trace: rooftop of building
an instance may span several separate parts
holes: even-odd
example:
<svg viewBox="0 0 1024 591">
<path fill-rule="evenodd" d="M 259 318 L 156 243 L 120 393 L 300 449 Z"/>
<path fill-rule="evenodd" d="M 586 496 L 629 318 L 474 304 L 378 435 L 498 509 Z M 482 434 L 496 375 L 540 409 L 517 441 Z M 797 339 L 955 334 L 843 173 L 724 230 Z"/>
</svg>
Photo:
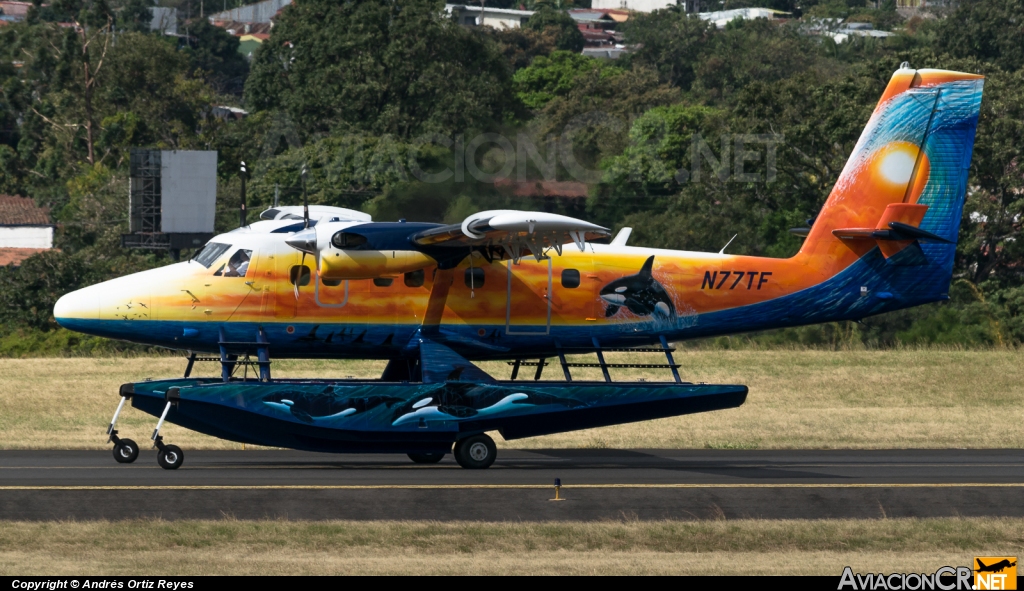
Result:
<svg viewBox="0 0 1024 591">
<path fill-rule="evenodd" d="M 26 225 L 45 226 L 51 225 L 48 209 L 38 207 L 32 199 L 8 195 L 0 195 L 0 226 L 22 226 Z"/>
</svg>

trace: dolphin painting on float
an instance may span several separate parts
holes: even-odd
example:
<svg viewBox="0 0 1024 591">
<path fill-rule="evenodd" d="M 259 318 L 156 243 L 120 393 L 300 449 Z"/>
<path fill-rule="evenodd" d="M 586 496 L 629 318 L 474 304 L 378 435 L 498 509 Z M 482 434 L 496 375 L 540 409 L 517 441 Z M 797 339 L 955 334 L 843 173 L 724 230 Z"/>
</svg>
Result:
<svg viewBox="0 0 1024 591">
<path fill-rule="evenodd" d="M 507 412 L 512 412 L 528 407 L 546 405 L 559 405 L 571 409 L 589 406 L 588 404 L 576 399 L 509 387 L 476 384 L 469 382 L 446 382 L 435 391 L 416 396 L 394 411 L 394 426 L 422 419 L 430 421 L 437 420 L 451 420 L 498 415 Z"/>
<path fill-rule="evenodd" d="M 384 404 L 389 408 L 405 400 L 400 398 L 380 396 L 354 397 L 346 398 L 335 396 L 332 388 L 328 388 L 323 393 L 315 394 L 303 392 L 290 392 L 286 391 L 270 394 L 262 398 L 262 403 L 273 408 L 287 412 L 299 420 L 308 423 L 335 419 L 367 411 Z"/>
<path fill-rule="evenodd" d="M 655 256 L 653 255 L 646 260 L 639 273 L 621 278 L 611 282 L 602 288 L 599 294 L 606 304 L 605 317 L 610 317 L 614 315 L 623 307 L 640 316 L 648 316 L 653 315 L 664 318 L 674 317 L 675 313 L 675 307 L 668 293 L 662 285 L 653 278 L 652 271 Z"/>
</svg>

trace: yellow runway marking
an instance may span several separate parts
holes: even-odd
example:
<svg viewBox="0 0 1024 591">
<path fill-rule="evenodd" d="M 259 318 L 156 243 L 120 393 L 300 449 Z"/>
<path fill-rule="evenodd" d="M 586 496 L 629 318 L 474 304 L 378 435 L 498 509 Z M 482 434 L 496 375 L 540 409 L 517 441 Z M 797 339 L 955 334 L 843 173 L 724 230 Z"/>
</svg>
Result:
<svg viewBox="0 0 1024 591">
<path fill-rule="evenodd" d="M 406 484 L 383 485 L 123 485 L 91 485 L 51 486 L 42 485 L 26 486 L 0 486 L 0 491 L 29 490 L 37 491 L 48 490 L 86 491 L 95 490 L 404 490 L 501 489 L 552 489 L 552 484 Z M 590 484 L 562 485 L 563 489 L 751 489 L 812 489 L 816 488 L 839 489 L 874 488 L 1024 488 L 1024 483 L 854 483 L 848 484 L 826 483 L 819 484 L 803 483 L 703 483 L 669 483 L 665 484 Z"/>
</svg>

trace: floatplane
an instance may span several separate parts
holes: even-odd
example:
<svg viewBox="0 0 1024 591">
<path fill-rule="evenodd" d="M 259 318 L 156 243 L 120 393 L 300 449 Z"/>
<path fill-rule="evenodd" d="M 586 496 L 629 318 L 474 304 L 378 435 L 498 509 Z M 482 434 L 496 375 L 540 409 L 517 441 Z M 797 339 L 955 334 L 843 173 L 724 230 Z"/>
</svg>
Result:
<svg viewBox="0 0 1024 591">
<path fill-rule="evenodd" d="M 184 377 L 124 384 L 108 432 L 117 462 L 134 462 L 140 450 L 135 441 L 117 436 L 116 421 L 126 402 L 159 419 L 152 436 L 160 466 L 175 470 L 185 455 L 159 434 L 165 422 L 236 442 L 327 452 L 407 453 L 414 462 L 435 463 L 451 452 L 463 468 L 487 468 L 498 455 L 490 431 L 512 439 L 738 407 L 747 399 L 747 386 L 688 383 L 681 378 L 671 343 L 699 337 L 862 318 L 947 298 L 983 87 L 981 76 L 940 70 L 914 70 L 905 65 L 895 72 L 823 208 L 801 233 L 806 237 L 797 255 L 784 259 L 656 249 L 628 244 L 628 227 L 613 237 L 606 227 L 552 213 L 501 210 L 477 212 L 458 224 L 374 221 L 365 213 L 329 206 L 282 206 L 262 212 L 259 220 L 213 238 L 190 260 L 108 281 L 66 294 L 53 310 L 59 325 L 79 332 L 190 352 Z M 271 358 L 374 359 L 387 361 L 379 379 L 273 379 Z M 613 382 L 610 371 L 622 366 L 669 369 L 672 381 Z M 660 354 L 665 360 L 649 364 L 607 364 L 604 353 L 625 350 Z M 473 363 L 500 359 L 512 366 L 510 379 L 498 380 Z M 193 364 L 203 358 L 221 363 L 219 378 L 192 377 Z M 573 380 L 573 367 L 601 368 L 603 381 Z M 561 381 L 540 380 L 548 365 L 561 367 Z M 569 362 L 566 355 L 596 354 L 596 363 Z M 531 367 L 533 380 L 519 374 Z"/>
</svg>

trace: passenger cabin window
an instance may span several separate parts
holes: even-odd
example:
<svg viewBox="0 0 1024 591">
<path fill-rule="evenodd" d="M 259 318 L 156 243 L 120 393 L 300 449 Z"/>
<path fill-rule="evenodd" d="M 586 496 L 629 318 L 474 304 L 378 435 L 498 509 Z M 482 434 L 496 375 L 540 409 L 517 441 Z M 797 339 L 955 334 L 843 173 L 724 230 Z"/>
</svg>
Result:
<svg viewBox="0 0 1024 591">
<path fill-rule="evenodd" d="M 310 284 L 311 272 L 308 266 L 303 265 L 301 266 L 292 266 L 290 270 L 290 282 L 294 285 L 304 286 Z"/>
<path fill-rule="evenodd" d="M 387 277 L 379 277 L 373 279 L 373 284 L 378 287 L 390 287 L 393 282 L 393 278 Z"/>
<path fill-rule="evenodd" d="M 468 268 L 465 272 L 465 285 L 472 289 L 482 288 L 484 285 L 485 274 L 483 268 Z"/>
<path fill-rule="evenodd" d="M 424 269 L 415 271 L 404 273 L 404 284 L 408 287 L 420 287 L 424 285 L 425 277 Z"/>
<path fill-rule="evenodd" d="M 231 247 L 227 244 L 217 243 L 206 243 L 204 248 L 193 258 L 205 267 L 209 269 L 215 261 Z"/>
<path fill-rule="evenodd" d="M 371 248 L 366 237 L 361 235 L 343 231 L 335 233 L 331 241 L 333 246 L 339 249 L 350 250 L 369 250 Z"/>
<path fill-rule="evenodd" d="M 340 286 L 343 280 L 341 279 L 331 279 L 321 278 L 321 282 L 324 286 L 331 287 L 335 287 Z"/>
<path fill-rule="evenodd" d="M 564 269 L 561 274 L 561 286 L 568 289 L 574 289 L 580 286 L 581 276 L 579 271 L 575 269 Z"/>
<path fill-rule="evenodd" d="M 245 277 L 249 266 L 252 254 L 252 250 L 240 249 L 233 254 L 227 263 L 221 266 L 214 275 L 228 277 Z"/>
</svg>

